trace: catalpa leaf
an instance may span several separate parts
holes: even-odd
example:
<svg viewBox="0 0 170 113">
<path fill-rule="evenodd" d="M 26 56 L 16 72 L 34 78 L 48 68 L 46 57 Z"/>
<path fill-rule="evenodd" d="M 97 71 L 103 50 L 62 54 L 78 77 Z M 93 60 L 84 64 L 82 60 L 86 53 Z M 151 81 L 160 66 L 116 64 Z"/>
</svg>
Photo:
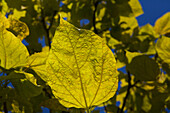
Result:
<svg viewBox="0 0 170 113">
<path fill-rule="evenodd" d="M 60 24 L 56 31 L 55 35 L 53 39 L 49 56 L 47 59 L 47 69 L 46 67 L 47 74 L 45 78 L 43 78 L 48 84 L 50 86 L 55 97 L 59 99 L 60 103 L 66 107 L 70 107 L 83 108 L 87 109 L 93 106 L 98 105 L 104 102 L 113 97 L 117 89 L 118 85 L 118 78 L 115 58 L 112 52 L 100 37 L 91 31 L 87 30 L 79 29 L 75 27 L 71 24 L 61 19 Z"/>
<path fill-rule="evenodd" d="M 24 66 L 26 62 L 27 58 L 29 55 L 29 54 L 26 47 L 23 45 L 21 41 L 10 32 L 6 30 L 0 30 L 0 59 L 1 63 L 0 61 L 0 66 L 6 69 L 14 68 L 20 66 Z"/>
</svg>

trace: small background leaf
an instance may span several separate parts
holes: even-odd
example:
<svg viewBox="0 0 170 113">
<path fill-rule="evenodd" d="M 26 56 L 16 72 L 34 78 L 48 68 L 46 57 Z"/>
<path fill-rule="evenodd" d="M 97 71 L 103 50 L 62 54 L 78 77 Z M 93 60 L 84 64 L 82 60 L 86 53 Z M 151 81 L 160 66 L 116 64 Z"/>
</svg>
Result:
<svg viewBox="0 0 170 113">
<path fill-rule="evenodd" d="M 137 56 L 132 59 L 131 63 L 127 65 L 127 69 L 129 70 L 131 74 L 134 74 L 136 79 L 138 80 L 149 81 L 156 80 L 156 78 L 159 74 L 160 72 L 158 64 L 152 59 L 151 60 L 148 56 L 142 55 L 138 56 Z"/>
<path fill-rule="evenodd" d="M 160 58 L 166 63 L 170 64 L 170 38 L 165 36 L 163 36 L 159 39 L 158 40 L 156 44 L 156 49 Z"/>
<path fill-rule="evenodd" d="M 158 19 L 155 24 L 154 28 L 157 33 L 162 35 L 170 33 L 170 12 L 167 13 Z"/>
</svg>

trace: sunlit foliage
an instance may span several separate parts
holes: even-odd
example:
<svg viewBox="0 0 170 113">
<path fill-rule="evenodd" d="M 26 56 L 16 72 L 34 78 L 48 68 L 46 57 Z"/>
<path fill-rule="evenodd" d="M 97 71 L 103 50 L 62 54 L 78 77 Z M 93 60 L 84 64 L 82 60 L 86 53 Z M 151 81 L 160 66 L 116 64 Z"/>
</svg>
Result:
<svg viewBox="0 0 170 113">
<path fill-rule="evenodd" d="M 129 113 L 166 113 L 166 109 L 170 108 L 170 12 L 157 19 L 154 26 L 149 24 L 139 27 L 136 17 L 144 13 L 138 0 L 0 0 L 0 112 L 29 113 L 33 113 L 42 112 L 42 107 L 47 107 L 51 113 L 82 113 L 87 112 L 100 113 L 95 107 L 103 107 L 106 113 L 122 113 L 126 111 Z"/>
</svg>

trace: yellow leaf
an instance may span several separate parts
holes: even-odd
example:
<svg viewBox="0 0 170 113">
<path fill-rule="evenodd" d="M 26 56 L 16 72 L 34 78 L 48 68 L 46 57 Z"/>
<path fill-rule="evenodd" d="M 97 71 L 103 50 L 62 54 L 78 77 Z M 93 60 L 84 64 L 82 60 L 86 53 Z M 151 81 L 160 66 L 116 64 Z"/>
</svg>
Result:
<svg viewBox="0 0 170 113">
<path fill-rule="evenodd" d="M 13 14 L 12 16 L 16 18 L 16 19 L 20 19 L 21 17 L 25 17 L 26 13 L 26 11 L 19 11 L 16 9 L 14 9 Z"/>
<path fill-rule="evenodd" d="M 43 79 L 45 77 L 46 71 L 46 60 L 48 56 L 49 52 L 45 51 L 46 52 L 35 53 L 29 57 L 27 63 L 27 67 L 31 68 L 32 69 Z"/>
<path fill-rule="evenodd" d="M 10 32 L 6 30 L 0 30 L 0 59 L 1 63 L 0 61 L 0 66 L 4 67 L 6 69 L 14 68 L 20 66 L 24 66 L 26 63 L 27 58 L 29 55 L 27 48 L 23 45 L 21 41 Z"/>
<path fill-rule="evenodd" d="M 11 17 L 8 19 L 3 15 L 0 13 L 0 24 L 1 22 L 0 27 L 0 31 L 4 30 L 5 29 L 9 30 L 11 32 L 21 40 L 22 40 L 28 36 L 29 35 L 29 31 L 28 26 L 24 23 L 18 20 L 13 18 L 14 17 Z"/>
<path fill-rule="evenodd" d="M 139 31 L 139 35 L 136 37 L 140 39 L 139 40 L 143 42 L 145 39 L 153 37 L 151 38 L 158 38 L 159 36 L 155 31 L 153 27 L 149 24 L 145 24 L 147 25 L 142 26 Z"/>
<path fill-rule="evenodd" d="M 133 34 L 133 30 L 137 27 L 138 27 L 138 23 L 136 18 L 134 17 L 128 17 L 120 16 L 120 20 L 119 24 L 121 24 L 121 27 L 121 28 L 125 29 L 129 29 L 127 30 L 126 30 L 122 33 L 125 34 L 127 33 L 131 35 Z M 120 23 L 124 23 L 122 24 Z"/>
<path fill-rule="evenodd" d="M 163 37 L 159 39 L 158 40 L 156 44 L 156 51 L 157 51 L 160 58 L 165 62 L 169 64 L 170 64 L 170 38 L 165 36 L 161 36 Z"/>
<path fill-rule="evenodd" d="M 10 19 L 9 17 L 10 27 L 7 29 L 10 31 L 14 34 L 16 35 L 14 36 L 16 36 L 21 40 L 22 40 L 28 36 L 29 34 L 29 30 L 26 24 L 18 20 L 11 17 Z"/>
<path fill-rule="evenodd" d="M 163 35 L 169 33 L 170 33 L 170 12 L 167 13 L 158 19 L 155 24 L 154 28 L 157 33 L 161 35 Z"/>
<path fill-rule="evenodd" d="M 128 2 L 131 7 L 133 13 L 135 17 L 136 17 L 143 14 L 143 10 L 141 5 L 139 1 L 140 0 L 131 0 Z"/>
<path fill-rule="evenodd" d="M 128 63 L 130 63 L 134 57 L 141 55 L 144 55 L 142 53 L 136 52 L 132 52 L 126 51 L 126 56 L 128 59 Z"/>
<path fill-rule="evenodd" d="M 9 22 L 7 18 L 1 13 L 0 14 L 0 31 L 1 31 L 9 27 Z"/>
<path fill-rule="evenodd" d="M 60 24 L 57 30 L 53 39 L 49 56 L 47 60 L 47 74 L 45 80 L 50 86 L 55 97 L 59 99 L 60 103 L 67 107 L 85 108 L 87 109 L 93 106 L 99 105 L 113 97 L 117 89 L 118 85 L 118 79 L 116 66 L 116 62 L 113 54 L 104 42 L 99 36 L 88 30 L 79 29 L 75 27 L 69 23 L 61 19 Z"/>
<path fill-rule="evenodd" d="M 20 108 L 18 107 L 20 107 L 17 101 L 13 100 L 13 103 L 11 105 L 13 109 L 12 112 L 17 113 L 26 113 L 22 110 L 20 110 Z"/>
<path fill-rule="evenodd" d="M 8 11 L 9 9 L 7 3 L 6 4 L 5 0 L 1 0 L 0 2 L 1 12 L 4 16 Z"/>
</svg>

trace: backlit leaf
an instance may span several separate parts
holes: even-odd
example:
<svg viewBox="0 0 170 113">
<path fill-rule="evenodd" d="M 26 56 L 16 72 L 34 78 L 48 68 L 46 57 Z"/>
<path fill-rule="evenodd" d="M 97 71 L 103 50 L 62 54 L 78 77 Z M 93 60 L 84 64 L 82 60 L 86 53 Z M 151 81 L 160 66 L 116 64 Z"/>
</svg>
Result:
<svg viewBox="0 0 170 113">
<path fill-rule="evenodd" d="M 149 24 L 145 24 L 147 25 L 142 26 L 139 31 L 139 33 L 137 37 L 139 40 L 143 42 L 145 39 L 151 39 L 149 40 L 154 39 L 159 37 L 159 36 L 155 31 L 153 27 Z"/>
<path fill-rule="evenodd" d="M 6 30 L 1 30 L 0 33 L 0 58 L 1 62 L 0 66 L 1 66 L 6 69 L 14 68 L 16 67 L 25 65 L 27 58 L 29 55 L 29 54 L 26 47 L 23 45 L 21 41 L 10 32 Z"/>
<path fill-rule="evenodd" d="M 114 56 L 110 49 L 106 45 L 102 39 L 91 31 L 80 29 L 75 27 L 69 23 L 61 19 L 60 21 L 60 25 L 56 31 L 55 35 L 53 39 L 49 56 L 47 60 L 47 74 L 45 80 L 50 86 L 55 97 L 59 99 L 60 103 L 66 107 L 87 108 L 87 109 L 93 106 L 98 105 L 106 101 L 112 97 L 115 93 L 117 89 L 118 85 L 118 78 L 116 68 L 116 64 Z"/>
<path fill-rule="evenodd" d="M 26 24 L 18 20 L 11 17 L 10 19 L 9 17 L 10 27 L 7 29 L 10 31 L 21 40 L 23 40 L 25 38 L 27 38 L 25 37 L 29 35 L 29 30 Z"/>
<path fill-rule="evenodd" d="M 170 38 L 165 36 L 161 36 L 163 37 L 159 39 L 158 40 L 156 44 L 156 49 L 160 58 L 165 62 L 170 64 Z"/>
<path fill-rule="evenodd" d="M 4 16 L 7 12 L 8 10 L 7 2 L 6 4 L 5 0 L 0 0 L 0 11 Z M 2 9 L 1 10 L 1 8 L 2 8 Z"/>
<path fill-rule="evenodd" d="M 144 55 L 142 53 L 136 52 L 132 52 L 126 51 L 126 56 L 128 59 L 128 63 L 130 63 L 134 57 L 141 55 Z"/>
<path fill-rule="evenodd" d="M 131 7 L 133 13 L 135 17 L 139 16 L 139 15 L 143 14 L 143 10 L 141 5 L 139 1 L 140 0 L 130 0 L 129 3 L 129 4 Z"/>
<path fill-rule="evenodd" d="M 126 17 L 120 16 L 120 22 L 119 22 L 121 25 L 122 30 L 123 29 L 127 29 L 124 31 L 123 30 L 123 35 L 125 33 L 129 33 L 131 36 L 133 33 L 134 28 L 138 27 L 138 23 L 136 18 L 134 17 Z"/>
<path fill-rule="evenodd" d="M 9 22 L 7 18 L 1 13 L 0 14 L 0 30 L 1 32 L 4 28 L 5 29 L 9 27 Z"/>
<path fill-rule="evenodd" d="M 12 16 L 19 20 L 21 17 L 25 17 L 26 13 L 26 11 L 19 11 L 15 9 L 14 8 L 13 15 Z"/>
<path fill-rule="evenodd" d="M 24 111 L 22 111 L 18 108 L 20 107 L 18 103 L 14 100 L 12 104 L 11 104 L 13 109 L 12 112 L 17 113 L 24 113 Z"/>
<path fill-rule="evenodd" d="M 44 78 L 46 73 L 46 60 L 48 56 L 49 52 L 45 51 L 45 52 L 36 53 L 32 55 L 28 58 L 27 65 L 26 67 L 29 68 L 33 69 L 40 77 L 41 75 L 41 78 Z"/>
<path fill-rule="evenodd" d="M 163 35 L 169 33 L 170 33 L 170 12 L 167 13 L 161 17 L 157 20 L 154 27 L 156 32 L 159 34 Z"/>
</svg>

